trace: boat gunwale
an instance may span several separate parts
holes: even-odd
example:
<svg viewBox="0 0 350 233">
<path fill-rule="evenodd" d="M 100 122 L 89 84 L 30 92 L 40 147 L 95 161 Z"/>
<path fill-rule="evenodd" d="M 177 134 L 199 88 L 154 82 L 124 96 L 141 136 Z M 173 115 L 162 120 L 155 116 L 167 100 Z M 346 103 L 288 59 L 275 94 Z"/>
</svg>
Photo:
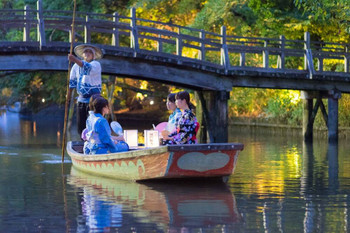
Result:
<svg viewBox="0 0 350 233">
<path fill-rule="evenodd" d="M 244 149 L 244 145 L 240 143 L 223 143 L 201 144 L 194 144 L 176 145 L 172 145 L 162 146 L 154 148 L 140 148 L 135 150 L 131 150 L 123 152 L 119 152 L 106 154 L 91 155 L 87 155 L 77 152 L 72 148 L 73 142 L 71 141 L 67 143 L 67 151 L 70 157 L 77 160 L 86 161 L 104 161 L 135 158 L 143 156 L 152 155 L 171 152 L 186 151 L 190 152 L 199 151 L 205 151 L 236 150 L 241 151 Z"/>
</svg>

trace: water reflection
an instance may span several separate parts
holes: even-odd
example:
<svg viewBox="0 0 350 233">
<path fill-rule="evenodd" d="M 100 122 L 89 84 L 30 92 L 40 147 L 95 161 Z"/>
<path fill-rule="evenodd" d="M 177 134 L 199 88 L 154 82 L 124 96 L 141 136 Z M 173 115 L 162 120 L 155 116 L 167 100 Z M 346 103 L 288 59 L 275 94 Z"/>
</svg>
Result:
<svg viewBox="0 0 350 233">
<path fill-rule="evenodd" d="M 46 117 L 42 116 L 30 118 L 22 118 L 20 114 L 2 110 L 0 116 L 0 145 L 24 146 L 27 145 L 49 145 L 56 144 L 59 148 L 61 143 L 60 138 L 62 128 L 62 119 L 54 116 L 50 116 Z"/>
<path fill-rule="evenodd" d="M 315 139 L 313 144 L 304 144 L 302 137 L 280 136 L 274 137 L 265 132 L 261 134 L 230 133 L 230 141 L 245 143 L 245 149 L 240 154 L 234 176 L 230 177 L 227 186 L 213 185 L 201 187 L 198 183 L 182 184 L 142 184 L 105 179 L 74 172 L 67 161 L 62 172 L 60 150 L 56 145 L 59 134 L 60 121 L 50 117 L 38 119 L 22 119 L 16 114 L 5 112 L 0 118 L 0 187 L 0 232 L 125 232 L 211 232 L 350 232 L 350 216 L 349 212 L 350 200 L 350 143 L 340 140 L 338 145 Z M 67 176 L 70 185 L 60 185 Z"/>
<path fill-rule="evenodd" d="M 81 232 L 88 230 L 99 231 L 104 231 L 107 229 L 118 229 L 122 232 L 129 230 L 133 227 L 135 232 L 147 232 L 147 228 L 164 232 L 188 232 L 201 231 L 205 229 L 217 230 L 219 232 L 232 232 L 231 226 L 242 221 L 241 215 L 238 212 L 234 195 L 231 193 L 223 183 L 210 184 L 176 183 L 155 183 L 155 182 L 143 184 L 127 181 L 115 180 L 89 175 L 72 168 L 68 183 L 82 190 L 81 197 L 81 215 L 80 219 L 84 219 L 78 225 L 78 230 Z M 130 222 L 135 222 L 134 226 L 130 226 Z M 138 231 L 136 229 L 144 229 Z"/>
<path fill-rule="evenodd" d="M 337 191 L 339 187 L 338 173 L 339 173 L 338 154 L 338 143 L 330 143 L 328 146 L 327 152 L 328 166 L 328 176 L 329 176 L 328 180 L 328 184 L 329 192 L 334 194 L 338 192 Z"/>
<path fill-rule="evenodd" d="M 337 194 L 339 187 L 339 182 L 338 175 L 339 171 L 338 156 L 338 143 L 333 143 L 327 144 L 327 148 L 323 150 L 318 150 L 315 155 L 314 149 L 317 145 L 310 143 L 303 143 L 303 175 L 301 179 L 301 192 L 305 194 L 319 194 L 327 192 L 329 194 Z"/>
<path fill-rule="evenodd" d="M 253 225 L 244 230 L 272 232 L 350 232 L 349 223 L 350 217 L 349 212 L 350 174 L 348 168 L 350 164 L 349 147 L 347 142 L 341 141 L 337 144 L 330 144 L 325 140 L 315 140 L 313 144 L 303 143 L 302 138 L 281 137 L 277 138 L 260 136 L 253 138 L 249 136 L 240 140 L 245 144 L 245 149 L 240 155 L 235 173 L 229 180 L 230 189 L 235 193 L 239 210 L 246 222 Z M 238 141 L 238 137 L 232 141 Z"/>
<path fill-rule="evenodd" d="M 348 223 L 347 218 L 349 218 L 347 205 L 345 205 L 343 210 L 337 208 L 330 210 L 329 206 L 337 207 L 345 204 L 344 199 L 347 195 L 340 195 L 336 197 L 339 192 L 339 182 L 338 175 L 339 171 L 338 158 L 338 143 L 329 143 L 326 150 L 317 151 L 315 155 L 314 147 L 318 145 L 310 143 L 303 143 L 303 153 L 304 160 L 303 177 L 301 185 L 301 190 L 305 203 L 305 212 L 303 224 L 304 228 L 304 232 L 328 232 L 331 228 L 333 232 L 338 232 L 339 228 L 348 229 Z M 338 226 L 334 225 L 333 218 L 336 218 L 342 216 L 340 220 L 337 224 Z M 329 199 L 328 198 L 333 196 L 332 200 L 323 201 L 323 198 Z M 346 221 L 341 221 L 342 218 Z M 327 166 L 328 168 L 328 175 L 327 172 Z"/>
</svg>

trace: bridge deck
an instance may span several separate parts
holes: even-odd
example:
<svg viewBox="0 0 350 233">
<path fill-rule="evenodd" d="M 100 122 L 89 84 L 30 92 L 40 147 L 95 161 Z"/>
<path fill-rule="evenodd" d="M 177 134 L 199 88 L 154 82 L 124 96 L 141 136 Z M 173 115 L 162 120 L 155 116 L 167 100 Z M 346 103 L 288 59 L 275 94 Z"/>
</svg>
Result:
<svg viewBox="0 0 350 233">
<path fill-rule="evenodd" d="M 304 40 L 289 40 L 282 36 L 278 38 L 243 37 L 226 34 L 226 28 L 222 27 L 220 33 L 216 33 L 177 25 L 137 18 L 133 8 L 129 17 L 116 14 L 109 14 L 77 13 L 75 33 L 76 44 L 83 43 L 93 43 L 103 48 L 105 55 L 101 62 L 104 73 L 157 81 L 190 87 L 196 89 L 221 90 L 231 90 L 233 86 L 247 87 L 293 89 L 300 90 L 338 90 L 342 92 L 350 92 L 350 81 L 348 44 L 312 41 L 309 34 L 305 33 Z M 50 70 L 65 71 L 67 67 L 67 55 L 70 45 L 68 41 L 72 20 L 70 11 L 45 11 L 39 3 L 37 9 L 31 9 L 27 7 L 23 10 L 0 10 L 0 28 L 5 39 L 6 34 L 16 31 L 24 36 L 22 41 L 0 41 L 0 70 L 4 71 L 13 70 Z M 100 41 L 93 39 L 95 34 L 99 34 Z M 109 44 L 100 43 L 107 40 Z"/>
</svg>

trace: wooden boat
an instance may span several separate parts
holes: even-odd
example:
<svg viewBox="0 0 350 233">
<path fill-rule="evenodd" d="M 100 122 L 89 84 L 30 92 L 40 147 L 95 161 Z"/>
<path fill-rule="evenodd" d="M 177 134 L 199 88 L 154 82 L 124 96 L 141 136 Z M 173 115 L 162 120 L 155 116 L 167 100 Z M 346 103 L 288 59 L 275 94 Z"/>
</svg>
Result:
<svg viewBox="0 0 350 233">
<path fill-rule="evenodd" d="M 171 232 L 164 229 L 169 228 L 173 230 L 185 227 L 194 232 L 198 232 L 198 228 L 208 228 L 212 229 L 225 227 L 242 222 L 242 217 L 237 208 L 236 200 L 234 195 L 224 183 L 220 182 L 196 182 L 196 186 L 186 180 L 180 180 L 172 182 L 145 182 L 139 183 L 122 180 L 99 177 L 80 171 L 73 166 L 67 180 L 68 184 L 80 189 L 83 194 L 78 197 L 82 198 L 81 207 L 88 216 L 86 222 L 82 221 L 84 225 L 88 225 L 92 224 L 97 231 L 97 224 L 100 228 L 118 226 L 119 232 L 130 231 L 130 228 L 123 230 L 124 223 L 121 221 L 129 221 L 131 220 L 124 220 L 124 216 L 115 217 L 115 220 L 119 220 L 122 222 L 110 221 L 111 215 L 118 213 L 121 215 L 131 214 L 134 222 L 152 224 L 156 224 L 158 232 Z M 93 220 L 100 220 L 99 225 Z M 101 213 L 101 209 L 106 210 Z"/>
<path fill-rule="evenodd" d="M 162 179 L 191 178 L 226 178 L 234 172 L 239 152 L 243 150 L 243 144 L 237 143 L 194 144 L 190 145 L 174 145 L 162 146 L 154 148 L 140 148 L 124 152 L 106 154 L 90 155 L 86 155 L 82 154 L 83 142 L 67 142 L 67 151 L 72 160 L 73 166 L 83 171 L 97 175 L 114 178 L 141 181 L 139 180 Z"/>
</svg>

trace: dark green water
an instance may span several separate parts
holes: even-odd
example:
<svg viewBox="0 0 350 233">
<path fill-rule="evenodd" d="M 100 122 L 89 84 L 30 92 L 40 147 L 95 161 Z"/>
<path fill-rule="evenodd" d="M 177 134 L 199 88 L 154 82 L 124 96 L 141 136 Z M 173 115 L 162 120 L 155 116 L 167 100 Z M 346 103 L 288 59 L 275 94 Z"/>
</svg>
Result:
<svg viewBox="0 0 350 233">
<path fill-rule="evenodd" d="M 0 232 L 221 232 L 349 232 L 350 176 L 350 165 L 349 146 L 346 141 L 340 141 L 338 145 L 330 145 L 324 140 L 315 140 L 314 145 L 304 145 L 301 137 L 294 135 L 272 135 L 267 132 L 250 133 L 246 130 L 230 128 L 230 141 L 245 143 L 245 149 L 240 155 L 235 172 L 226 184 L 182 183 L 152 183 L 142 184 L 125 181 L 119 181 L 91 176 L 72 169 L 69 158 L 66 158 L 64 165 L 61 164 L 60 131 L 62 127 L 62 120 L 51 117 L 31 120 L 21 120 L 17 114 L 4 112 L 0 117 Z"/>
</svg>

